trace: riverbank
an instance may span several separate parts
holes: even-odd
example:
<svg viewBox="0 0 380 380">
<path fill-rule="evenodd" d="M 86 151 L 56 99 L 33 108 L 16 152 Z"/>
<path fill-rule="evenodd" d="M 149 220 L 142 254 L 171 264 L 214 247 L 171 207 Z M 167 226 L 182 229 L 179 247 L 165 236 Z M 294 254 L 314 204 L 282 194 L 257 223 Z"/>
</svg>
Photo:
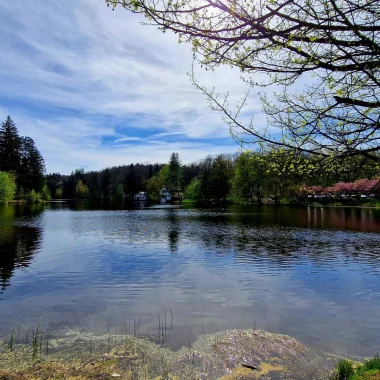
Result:
<svg viewBox="0 0 380 380">
<path fill-rule="evenodd" d="M 246 202 L 229 199 L 223 202 L 198 202 L 194 200 L 188 199 L 184 199 L 181 204 L 189 205 L 193 204 L 199 206 L 207 207 L 212 206 L 221 206 L 234 205 L 255 206 L 262 205 L 269 206 L 298 206 L 307 207 L 335 207 L 358 208 L 380 208 L 380 199 L 362 200 L 353 200 L 349 199 L 345 200 L 317 200 L 309 201 L 301 199 L 287 198 L 283 198 L 277 204 L 273 199 L 265 198 L 260 202 L 248 203 Z"/>
<path fill-rule="evenodd" d="M 262 330 L 231 330 L 226 332 L 201 336 L 192 346 L 173 351 L 155 344 L 147 339 L 124 336 L 96 336 L 89 334 L 85 335 L 73 332 L 69 332 L 61 338 L 49 341 L 48 352 L 45 347 L 25 346 L 10 346 L 4 343 L 0 344 L 0 380 L 24 380 L 32 378 L 36 380 L 59 379 L 85 380 L 94 379 L 181 379 L 221 379 L 225 380 L 266 378 L 297 379 L 327 379 L 338 360 L 336 357 L 327 355 L 308 348 L 292 337 L 270 333 Z"/>
</svg>

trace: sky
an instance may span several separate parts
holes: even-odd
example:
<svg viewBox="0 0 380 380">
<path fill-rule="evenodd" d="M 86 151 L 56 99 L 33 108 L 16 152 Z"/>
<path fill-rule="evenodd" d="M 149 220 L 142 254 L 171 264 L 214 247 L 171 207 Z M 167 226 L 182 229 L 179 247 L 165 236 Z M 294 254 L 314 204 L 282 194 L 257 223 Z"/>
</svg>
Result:
<svg viewBox="0 0 380 380">
<path fill-rule="evenodd" d="M 206 97 L 195 88 L 187 74 L 191 70 L 192 62 L 191 45 L 178 43 L 177 36 L 168 32 L 164 34 L 152 26 L 142 25 L 143 18 L 120 8 L 114 11 L 106 6 L 104 0 L 51 0 L 47 1 L 16 0 L 0 2 L 0 121 L 10 115 L 18 127 L 20 135 L 32 137 L 45 159 L 47 171 L 68 174 L 75 169 L 96 170 L 123 164 L 167 162 L 172 152 L 178 152 L 184 164 L 205 158 L 207 154 L 236 153 L 240 147 L 232 138 L 220 112 L 213 111 L 208 107 Z M 230 92 L 232 105 L 240 100 L 247 89 L 238 71 L 225 66 L 212 73 L 196 66 L 196 75 L 200 83 L 221 93 Z M 258 94 L 252 94 L 246 113 L 262 120 Z"/>
</svg>

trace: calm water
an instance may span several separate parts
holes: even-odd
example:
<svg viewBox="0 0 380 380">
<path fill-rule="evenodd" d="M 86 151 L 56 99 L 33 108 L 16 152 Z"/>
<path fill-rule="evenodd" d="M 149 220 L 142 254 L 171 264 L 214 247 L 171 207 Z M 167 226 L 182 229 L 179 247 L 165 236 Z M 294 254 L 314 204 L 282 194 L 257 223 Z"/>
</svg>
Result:
<svg viewBox="0 0 380 380">
<path fill-rule="evenodd" d="M 5 337 L 12 327 L 40 325 L 58 331 L 67 327 L 103 334 L 108 330 L 123 334 L 125 321 L 133 317 L 140 319 L 140 334 L 157 334 L 159 312 L 162 319 L 165 309 L 172 308 L 174 320 L 168 344 L 175 348 L 192 342 L 201 334 L 236 328 L 259 328 L 292 335 L 309 345 L 340 355 L 367 356 L 380 352 L 380 210 L 339 208 L 231 207 L 223 209 L 169 208 L 151 208 L 135 210 L 89 210 L 83 205 L 52 204 L 48 206 L 9 206 L 0 208 L 0 336 Z"/>
</svg>

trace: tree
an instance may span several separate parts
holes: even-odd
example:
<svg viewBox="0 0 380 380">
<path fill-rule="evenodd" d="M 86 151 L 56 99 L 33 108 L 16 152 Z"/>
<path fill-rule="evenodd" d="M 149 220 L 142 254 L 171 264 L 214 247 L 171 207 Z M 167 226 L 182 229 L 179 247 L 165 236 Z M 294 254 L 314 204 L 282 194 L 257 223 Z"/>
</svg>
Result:
<svg viewBox="0 0 380 380">
<path fill-rule="evenodd" d="M 210 201 L 212 197 L 212 187 L 213 189 L 212 180 L 212 174 L 213 160 L 212 158 L 209 154 L 204 161 L 202 163 L 201 167 L 202 167 L 200 175 L 198 176 L 200 183 L 200 184 L 199 188 L 201 197 L 200 201 Z"/>
<path fill-rule="evenodd" d="M 9 115 L 3 123 L 0 129 L 0 171 L 15 172 L 15 174 L 18 170 L 20 165 L 20 155 L 21 141 L 18 133 L 18 129 Z"/>
<path fill-rule="evenodd" d="M 187 187 L 186 186 L 185 193 L 185 198 L 195 201 L 202 201 L 201 185 L 200 181 L 196 178 L 195 177 Z"/>
<path fill-rule="evenodd" d="M 162 189 L 164 185 L 164 181 L 162 177 L 158 175 L 156 175 L 152 177 L 147 181 L 146 189 L 151 200 L 156 200 L 156 201 L 160 199 L 161 189 Z"/>
<path fill-rule="evenodd" d="M 79 182 L 79 180 L 83 180 L 83 179 L 85 172 L 86 171 L 82 168 L 77 168 L 79 169 L 75 169 L 75 170 L 72 174 L 76 177 Z"/>
<path fill-rule="evenodd" d="M 251 154 L 247 152 L 240 154 L 237 160 L 235 167 L 233 182 L 233 192 L 235 196 L 239 199 L 247 200 L 254 204 L 255 182 L 255 175 L 254 166 L 250 160 Z"/>
<path fill-rule="evenodd" d="M 17 175 L 17 180 L 18 186 L 22 187 L 26 190 L 30 190 L 34 189 L 37 191 L 41 191 L 45 183 L 44 175 L 45 171 L 45 165 L 44 160 L 41 154 L 35 145 L 34 140 L 29 137 L 22 137 L 20 140 L 21 143 L 20 148 L 20 156 L 21 160 L 19 169 Z"/>
<path fill-rule="evenodd" d="M 150 179 L 153 175 L 153 165 L 149 164 L 148 171 L 148 179 Z"/>
<path fill-rule="evenodd" d="M 76 196 L 76 187 L 78 183 L 78 180 L 73 171 L 71 174 L 71 175 L 65 178 L 66 179 L 64 183 L 63 190 L 63 195 L 61 195 L 65 198 L 75 198 Z"/>
<path fill-rule="evenodd" d="M 121 184 L 119 184 L 116 190 L 115 197 L 115 201 L 118 203 L 123 203 L 124 201 L 125 193 L 124 195 L 123 185 Z"/>
<path fill-rule="evenodd" d="M 126 178 L 126 191 L 129 196 L 132 197 L 137 194 L 140 190 L 140 179 L 136 174 L 135 166 L 136 165 L 133 164 L 129 165 L 129 167 L 128 174 Z"/>
<path fill-rule="evenodd" d="M 64 188 L 60 187 L 56 189 L 55 194 L 55 198 L 60 199 L 62 198 L 63 193 L 63 189 Z"/>
<path fill-rule="evenodd" d="M 183 171 L 181 166 L 181 162 L 178 153 L 171 153 L 166 181 L 166 185 L 167 185 L 169 189 L 173 194 L 176 193 L 179 195 L 179 192 L 182 191 L 183 183 Z"/>
<path fill-rule="evenodd" d="M 211 190 L 213 198 L 218 201 L 225 200 L 228 194 L 230 189 L 229 172 L 228 167 L 227 160 L 224 159 L 222 155 L 218 155 L 215 159 L 213 163 L 211 177 Z"/>
<path fill-rule="evenodd" d="M 16 190 L 16 186 L 15 179 L 14 175 L 11 174 L 6 172 L 0 172 L 0 204 L 5 204 L 7 203 L 14 198 Z"/>
<path fill-rule="evenodd" d="M 85 185 L 84 184 L 82 180 L 79 180 L 76 187 L 76 198 L 79 199 L 87 199 L 89 196 L 89 190 L 87 186 Z"/>
<path fill-rule="evenodd" d="M 49 201 L 51 198 L 51 194 L 49 189 L 47 185 L 45 184 L 42 189 L 41 194 L 41 199 L 45 201 Z"/>
<path fill-rule="evenodd" d="M 379 5 L 377 0 L 273 0 L 255 2 L 238 0 L 194 2 L 178 0 L 165 1 L 143 0 L 106 0 L 107 5 L 120 5 L 133 12 L 145 14 L 151 24 L 156 25 L 163 31 L 170 30 L 179 35 L 179 40 L 192 43 L 195 59 L 209 70 L 221 65 L 228 65 L 241 70 L 248 85 L 252 87 L 274 85 L 279 89 L 272 98 L 262 97 L 263 108 L 267 115 L 270 128 L 257 128 L 252 121 L 245 122 L 241 112 L 249 99 L 248 94 L 237 106 L 237 110 L 228 105 L 228 99 L 206 89 L 192 75 L 193 83 L 209 97 L 212 107 L 223 112 L 234 136 L 243 143 L 251 143 L 285 148 L 316 155 L 322 160 L 356 156 L 367 158 L 380 159 L 375 153 L 380 150 L 380 28 Z"/>
<path fill-rule="evenodd" d="M 26 198 L 25 196 L 27 202 L 30 203 L 30 204 L 39 202 L 41 199 L 41 195 L 33 189 L 28 193 L 26 194 Z"/>
</svg>

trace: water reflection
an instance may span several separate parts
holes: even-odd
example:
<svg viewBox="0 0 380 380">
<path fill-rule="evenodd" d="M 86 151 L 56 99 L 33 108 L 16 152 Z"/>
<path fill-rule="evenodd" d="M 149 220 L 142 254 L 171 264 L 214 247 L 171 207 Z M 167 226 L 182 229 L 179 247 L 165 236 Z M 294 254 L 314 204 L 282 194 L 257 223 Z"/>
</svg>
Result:
<svg viewBox="0 0 380 380">
<path fill-rule="evenodd" d="M 10 286 L 10 278 L 15 274 L 16 269 L 28 267 L 41 244 L 42 233 L 41 229 L 35 226 L 30 226 L 21 224 L 14 224 L 18 217 L 22 216 L 30 218 L 34 218 L 42 212 L 44 208 L 37 205 L 34 207 L 20 206 L 22 207 L 4 206 L 0 207 L 0 295 L 2 295 L 7 287 Z"/>
<path fill-rule="evenodd" d="M 167 210 L 168 228 L 168 240 L 171 253 L 173 254 L 177 253 L 178 248 L 179 236 L 179 220 L 175 209 L 169 209 Z"/>
<path fill-rule="evenodd" d="M 231 207 L 219 209 L 173 208 L 157 207 L 129 210 L 115 210 L 89 209 L 84 202 L 76 204 L 51 204 L 43 212 L 17 208 L 0 209 L 1 272 L 4 286 L 13 285 L 4 293 L 0 315 L 0 335 L 16 325 L 43 321 L 50 326 L 86 327 L 104 333 L 108 326 L 122 330 L 126 319 L 137 315 L 142 321 L 141 333 L 157 330 L 157 313 L 169 306 L 173 308 L 175 323 L 170 344 L 177 347 L 196 338 L 204 326 L 206 333 L 231 328 L 251 328 L 257 321 L 257 326 L 271 331 L 291 334 L 307 343 L 312 343 L 340 354 L 347 352 L 370 355 L 380 348 L 380 234 L 372 232 L 380 232 L 380 210 L 356 209 L 269 207 Z M 18 267 L 29 264 L 33 257 L 33 268 L 11 278 Z"/>
</svg>

